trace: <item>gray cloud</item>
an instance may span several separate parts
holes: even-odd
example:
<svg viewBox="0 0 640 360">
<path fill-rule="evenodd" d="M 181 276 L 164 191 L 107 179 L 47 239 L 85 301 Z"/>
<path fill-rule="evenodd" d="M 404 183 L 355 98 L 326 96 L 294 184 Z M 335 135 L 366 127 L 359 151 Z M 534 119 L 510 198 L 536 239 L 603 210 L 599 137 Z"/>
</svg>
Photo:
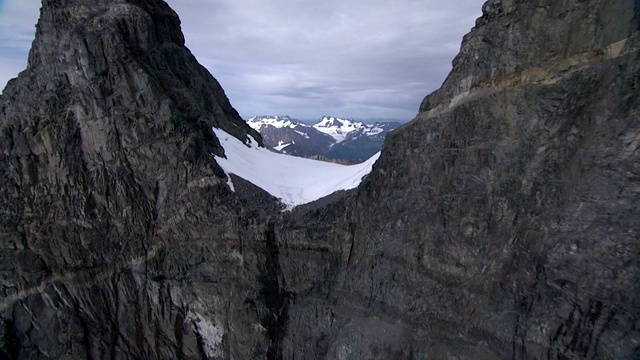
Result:
<svg viewBox="0 0 640 360">
<path fill-rule="evenodd" d="M 459 49 L 462 36 L 470 30 L 479 15 L 483 0 L 446 1 L 374 0 L 363 2 L 330 0 L 322 1 L 278 0 L 270 3 L 248 0 L 199 1 L 195 7 L 182 0 L 169 0 L 182 19 L 187 44 L 198 58 L 220 81 L 234 105 L 244 117 L 260 114 L 288 114 L 302 118 L 315 118 L 325 114 L 358 118 L 379 117 L 413 118 L 424 95 L 438 88 L 450 69 L 451 61 Z"/>
<path fill-rule="evenodd" d="M 451 61 L 459 49 L 462 36 L 470 30 L 479 15 L 483 0 L 405 0 L 393 1 L 385 0 L 353 1 L 277 0 L 267 2 L 256 0 L 167 0 L 180 16 L 188 46 L 201 63 L 219 80 L 235 108 L 245 117 L 261 114 L 285 114 L 304 119 L 313 119 L 325 114 L 358 118 L 374 118 L 387 117 L 409 119 L 414 116 L 423 97 L 440 86 L 450 69 Z M 26 53 L 33 36 L 33 25 L 7 34 L 4 19 L 8 12 L 20 10 L 20 15 L 35 24 L 37 7 L 23 5 L 23 0 L 7 0 L 1 19 L 0 50 L 11 47 L 0 54 L 0 84 L 6 81 L 5 73 L 15 71 L 15 59 L 9 66 L 11 55 L 26 62 Z"/>
</svg>

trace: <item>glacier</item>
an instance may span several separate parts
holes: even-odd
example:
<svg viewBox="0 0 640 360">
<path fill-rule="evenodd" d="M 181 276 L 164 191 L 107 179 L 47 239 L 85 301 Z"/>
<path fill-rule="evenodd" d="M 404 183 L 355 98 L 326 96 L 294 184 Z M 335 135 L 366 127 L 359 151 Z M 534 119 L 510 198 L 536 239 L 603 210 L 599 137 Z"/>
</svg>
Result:
<svg viewBox="0 0 640 360">
<path fill-rule="evenodd" d="M 356 165 L 344 165 L 297 157 L 276 153 L 262 147 L 249 135 L 246 144 L 224 131 L 216 128 L 211 129 L 219 140 L 225 152 L 225 157 L 214 156 L 216 161 L 227 175 L 233 174 L 242 178 L 261 188 L 270 194 L 278 198 L 290 209 L 296 206 L 311 202 L 340 190 L 348 190 L 357 187 L 365 176 L 370 173 L 373 166 L 380 155 L 380 151 L 364 162 Z M 230 177 L 228 177 L 229 184 L 233 191 L 233 185 Z"/>
</svg>

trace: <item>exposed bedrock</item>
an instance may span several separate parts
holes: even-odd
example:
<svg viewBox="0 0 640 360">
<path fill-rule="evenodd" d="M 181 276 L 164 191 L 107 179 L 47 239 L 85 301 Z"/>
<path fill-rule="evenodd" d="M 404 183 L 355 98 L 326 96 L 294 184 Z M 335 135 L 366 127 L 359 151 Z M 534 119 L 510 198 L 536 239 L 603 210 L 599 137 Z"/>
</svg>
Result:
<svg viewBox="0 0 640 360">
<path fill-rule="evenodd" d="M 0 356 L 35 359 L 117 358 L 250 359 L 633 359 L 640 357 L 640 116 L 639 6 L 635 0 L 487 1 L 482 16 L 467 36 L 443 87 L 425 98 L 415 119 L 389 135 L 373 171 L 356 190 L 338 193 L 283 214 L 274 198 L 241 179 L 236 194 L 228 188 L 226 176 L 212 158 L 224 151 L 210 129 L 214 125 L 243 140 L 249 135 L 260 137 L 241 120 L 219 85 L 185 47 L 177 15 L 162 1 L 44 1 L 28 68 L 8 84 L 0 99 Z"/>
</svg>

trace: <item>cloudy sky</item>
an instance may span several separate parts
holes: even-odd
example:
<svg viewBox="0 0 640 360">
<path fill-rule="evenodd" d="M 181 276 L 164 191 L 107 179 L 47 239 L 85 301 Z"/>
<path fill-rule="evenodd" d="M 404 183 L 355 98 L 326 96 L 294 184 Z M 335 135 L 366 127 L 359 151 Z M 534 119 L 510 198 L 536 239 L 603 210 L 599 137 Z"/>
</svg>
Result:
<svg viewBox="0 0 640 360">
<path fill-rule="evenodd" d="M 408 120 L 414 117 L 423 97 L 440 86 L 451 67 L 451 61 L 459 49 L 462 36 L 472 28 L 485 0 L 323 0 L 167 0 L 180 17 L 188 46 L 197 58 L 221 83 L 233 105 L 243 116 L 287 114 L 295 118 L 311 120 L 327 115 L 360 119 L 389 118 Z M 40 5 L 39 0 L 0 0 L 0 88 L 26 66 L 27 55 L 34 33 Z"/>
</svg>

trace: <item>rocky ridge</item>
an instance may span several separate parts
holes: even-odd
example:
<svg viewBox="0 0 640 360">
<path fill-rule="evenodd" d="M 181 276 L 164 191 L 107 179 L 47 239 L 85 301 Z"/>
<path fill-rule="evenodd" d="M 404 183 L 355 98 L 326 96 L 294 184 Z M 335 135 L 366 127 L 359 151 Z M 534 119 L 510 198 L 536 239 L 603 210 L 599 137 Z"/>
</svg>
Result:
<svg viewBox="0 0 640 360">
<path fill-rule="evenodd" d="M 358 121 L 325 116 L 312 126 L 293 119 L 286 116 L 255 116 L 246 121 L 251 127 L 260 133 L 266 146 L 284 154 L 321 160 L 349 164 L 359 163 L 368 159 L 379 151 L 387 133 L 401 125 L 396 122 L 376 122 L 372 124 L 368 124 Z"/>
<path fill-rule="evenodd" d="M 209 129 L 215 125 L 243 140 L 252 131 L 238 119 L 219 87 L 184 48 L 175 14 L 162 1 L 45 1 L 28 69 L 8 85 L 0 99 L 0 198 L 1 346 L 6 355 L 28 358 L 136 358 L 519 359 L 635 359 L 640 355 L 639 302 L 640 108 L 638 103 L 640 8 L 631 0 L 487 1 L 474 29 L 467 36 L 443 87 L 425 98 L 416 119 L 388 135 L 375 168 L 356 191 L 338 193 L 287 213 L 272 212 L 270 198 L 232 193 L 210 154 L 224 151 Z M 211 86 L 210 97 L 200 98 L 201 90 Z"/>
</svg>

